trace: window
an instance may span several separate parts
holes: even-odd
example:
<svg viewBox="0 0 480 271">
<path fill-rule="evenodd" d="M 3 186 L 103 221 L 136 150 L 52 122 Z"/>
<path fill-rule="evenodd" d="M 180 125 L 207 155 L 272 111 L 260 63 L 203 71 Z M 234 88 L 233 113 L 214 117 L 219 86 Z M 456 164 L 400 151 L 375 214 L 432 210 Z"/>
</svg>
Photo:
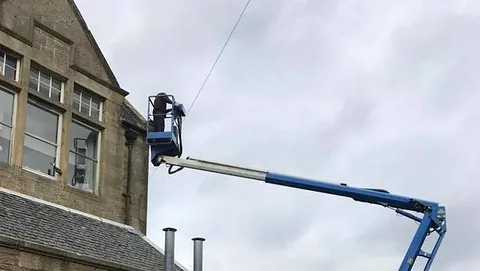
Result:
<svg viewBox="0 0 480 271">
<path fill-rule="evenodd" d="M 57 113 L 47 110 L 42 107 L 29 102 L 27 105 L 27 110 L 25 138 L 23 153 L 23 167 L 31 171 L 49 176 L 56 176 L 56 172 L 58 164 L 58 152 L 59 130 L 60 117 Z"/>
<path fill-rule="evenodd" d="M 55 78 L 49 74 L 36 68 L 32 67 L 30 71 L 29 82 L 29 89 L 32 91 L 38 92 L 47 97 L 55 101 L 59 102 L 61 101 L 61 97 L 63 86 L 63 82 Z"/>
<path fill-rule="evenodd" d="M 68 179 L 70 185 L 90 192 L 94 192 L 96 184 L 97 178 L 98 153 L 99 131 L 88 127 L 74 120 L 71 124 L 70 139 L 69 166 L 69 174 Z"/>
<path fill-rule="evenodd" d="M 19 61 L 18 59 L 2 50 L 0 50 L 0 73 L 5 76 L 13 80 L 18 81 L 18 76 L 17 72 L 18 72 Z"/>
<path fill-rule="evenodd" d="M 0 162 L 9 163 L 10 161 L 11 132 L 13 124 L 12 122 L 13 118 L 14 95 L 2 87 L 0 87 Z"/>
<path fill-rule="evenodd" d="M 101 103 L 100 99 L 95 98 L 94 95 L 90 94 L 86 91 L 82 90 L 77 86 L 73 94 L 72 103 L 72 107 L 76 110 L 83 114 L 96 119 L 99 120 L 101 119 L 101 115 L 100 115 L 102 103 Z"/>
</svg>

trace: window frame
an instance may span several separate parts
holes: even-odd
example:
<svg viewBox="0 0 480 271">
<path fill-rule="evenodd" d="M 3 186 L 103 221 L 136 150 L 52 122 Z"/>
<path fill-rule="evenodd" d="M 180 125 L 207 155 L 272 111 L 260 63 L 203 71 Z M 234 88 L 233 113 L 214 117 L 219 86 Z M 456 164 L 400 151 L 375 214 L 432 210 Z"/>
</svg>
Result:
<svg viewBox="0 0 480 271">
<path fill-rule="evenodd" d="M 94 183 L 92 187 L 93 191 L 89 191 L 79 187 L 72 185 L 70 178 L 70 172 L 67 173 L 67 185 L 72 188 L 77 189 L 86 193 L 97 194 L 100 178 L 100 166 L 101 150 L 102 130 L 96 128 L 83 121 L 76 117 L 72 116 L 70 123 L 70 137 L 68 140 L 69 144 L 68 149 L 68 163 L 70 166 L 70 154 L 77 155 L 81 156 L 84 159 L 96 162 L 95 170 Z M 72 150 L 72 146 L 70 146 L 71 136 L 72 138 L 71 125 L 74 123 L 88 129 L 98 132 L 98 135 L 96 145 L 96 151 L 97 149 L 96 155 L 94 159 L 81 154 L 75 151 L 74 153 Z"/>
<path fill-rule="evenodd" d="M 51 142 L 40 137 L 32 134 L 26 131 L 26 127 L 25 125 L 24 138 L 29 137 L 42 142 L 56 147 L 55 167 L 60 169 L 61 152 L 63 123 L 63 119 L 64 117 L 62 113 L 42 103 L 35 99 L 29 98 L 26 103 L 27 107 L 26 108 L 25 116 L 27 119 L 28 113 L 28 105 L 33 106 L 58 116 L 57 127 L 57 142 Z M 49 175 L 31 168 L 25 166 L 22 158 L 22 169 L 24 170 L 38 175 L 52 180 L 59 180 L 60 174 L 54 171 L 54 176 Z M 25 155 L 23 148 L 22 150 L 22 156 Z"/>
<path fill-rule="evenodd" d="M 19 82 L 20 77 L 21 61 L 21 57 L 15 54 L 10 52 L 11 51 L 0 46 L 0 53 L 3 53 L 3 57 L 4 59 L 3 63 L 0 68 L 1 68 L 1 73 L 0 73 L 2 76 L 6 76 L 5 73 L 5 69 L 7 65 L 7 59 L 6 61 L 7 56 L 13 57 L 16 61 L 15 74 L 13 81 L 18 82 Z"/>
<path fill-rule="evenodd" d="M 29 83 L 28 88 L 29 91 L 33 91 L 30 87 L 30 81 L 32 69 L 36 69 L 38 72 L 38 78 L 36 78 L 37 82 L 37 88 L 35 91 L 36 94 L 40 94 L 44 98 L 48 100 L 50 100 L 54 102 L 64 103 L 65 93 L 65 79 L 58 76 L 53 72 L 49 70 L 34 63 L 32 63 L 29 70 L 28 79 Z M 41 82 L 40 78 L 42 74 L 47 76 L 50 78 L 49 85 L 49 96 L 45 97 L 39 92 Z M 60 99 L 59 101 L 53 100 L 51 95 L 53 86 L 52 87 L 52 83 L 53 79 L 58 80 L 60 83 Z"/>
<path fill-rule="evenodd" d="M 5 163 L 11 165 L 12 165 L 13 161 L 13 156 L 14 152 L 13 148 L 15 145 L 15 135 L 16 127 L 17 111 L 18 97 L 18 93 L 8 88 L 3 85 L 0 85 L 0 91 L 6 92 L 7 93 L 13 95 L 12 106 L 12 117 L 11 122 L 12 122 L 11 126 L 1 123 L 1 125 L 5 126 L 10 128 L 10 142 L 8 158 L 7 162 L 0 162 L 1 163 Z"/>
<path fill-rule="evenodd" d="M 98 95 L 84 87 L 80 85 L 76 84 L 75 83 L 73 90 L 71 102 L 71 106 L 77 114 L 81 115 L 94 120 L 102 122 L 103 120 L 103 115 L 104 99 L 103 99 Z M 89 111 L 88 113 L 81 111 L 82 105 L 82 94 L 86 94 L 86 95 L 90 96 L 89 103 Z M 98 118 L 95 117 L 91 115 L 92 109 L 92 101 L 97 101 L 99 105 L 98 112 L 99 110 Z M 73 102 L 77 99 L 74 98 L 75 92 L 79 92 L 80 93 L 79 98 L 80 96 L 78 103 L 79 103 L 79 107 L 77 108 L 73 106 Z"/>
<path fill-rule="evenodd" d="M 20 77 L 21 63 L 20 59 L 18 57 L 17 60 L 17 68 L 15 76 L 16 77 L 15 80 L 17 82 L 19 82 Z"/>
</svg>

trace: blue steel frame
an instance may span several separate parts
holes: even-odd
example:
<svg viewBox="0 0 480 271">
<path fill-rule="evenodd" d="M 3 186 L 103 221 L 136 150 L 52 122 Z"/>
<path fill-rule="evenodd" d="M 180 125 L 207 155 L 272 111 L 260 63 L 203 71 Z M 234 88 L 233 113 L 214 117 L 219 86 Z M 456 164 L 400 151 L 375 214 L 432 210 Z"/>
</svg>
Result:
<svg viewBox="0 0 480 271">
<path fill-rule="evenodd" d="M 265 180 L 266 183 L 273 184 L 305 190 L 352 198 L 356 201 L 380 205 L 385 207 L 392 208 L 398 213 L 420 223 L 418 228 L 398 270 L 401 271 L 411 271 L 418 256 L 428 258 L 424 271 L 428 271 L 432 264 L 441 243 L 447 230 L 445 208 L 437 203 L 408 197 L 391 194 L 385 190 L 381 191 L 372 189 L 350 187 L 344 184 L 337 184 L 310 180 L 290 176 L 267 172 Z M 431 253 L 426 253 L 422 249 L 425 240 L 432 232 L 438 232 L 438 237 L 436 243 Z M 405 211 L 405 210 L 423 213 L 423 217 L 419 217 Z"/>
<path fill-rule="evenodd" d="M 180 140 L 181 118 L 185 116 L 185 110 L 183 104 L 176 103 L 176 101 L 173 95 L 166 95 L 172 102 L 170 112 L 165 115 L 165 120 L 169 119 L 171 120 L 170 131 L 159 132 L 153 131 L 151 126 L 147 124 L 147 130 L 146 139 L 148 144 L 151 145 L 151 160 L 154 165 L 158 166 L 157 162 L 155 162 L 158 155 L 163 155 L 176 156 L 181 154 L 181 144 Z M 148 99 L 147 118 L 149 123 L 153 122 L 153 118 L 156 114 L 153 113 L 153 107 L 154 101 L 157 96 L 149 96 Z"/>
</svg>

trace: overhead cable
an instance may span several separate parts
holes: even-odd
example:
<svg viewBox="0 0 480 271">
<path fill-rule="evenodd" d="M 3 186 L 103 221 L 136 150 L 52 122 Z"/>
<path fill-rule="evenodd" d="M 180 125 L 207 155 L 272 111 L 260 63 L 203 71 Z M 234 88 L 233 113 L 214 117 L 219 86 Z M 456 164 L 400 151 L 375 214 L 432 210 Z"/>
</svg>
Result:
<svg viewBox="0 0 480 271">
<path fill-rule="evenodd" d="M 235 31 L 245 12 L 249 5 L 251 0 L 247 0 L 247 1 L 243 9 L 234 26 L 223 46 L 206 77 L 203 82 L 195 97 L 187 111 L 187 116 L 204 88 L 211 74 L 224 51 Z"/>
</svg>

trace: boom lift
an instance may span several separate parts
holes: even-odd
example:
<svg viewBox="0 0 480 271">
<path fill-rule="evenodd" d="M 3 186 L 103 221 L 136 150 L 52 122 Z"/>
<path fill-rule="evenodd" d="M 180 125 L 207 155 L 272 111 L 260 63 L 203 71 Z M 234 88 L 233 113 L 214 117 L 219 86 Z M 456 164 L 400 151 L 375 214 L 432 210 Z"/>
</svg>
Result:
<svg viewBox="0 0 480 271">
<path fill-rule="evenodd" d="M 172 119 L 169 132 L 163 132 L 147 131 L 147 141 L 151 149 L 151 161 L 154 166 L 164 164 L 170 166 L 170 174 L 173 166 L 179 167 L 175 172 L 186 168 L 255 180 L 277 185 L 351 198 L 355 201 L 379 205 L 393 210 L 397 213 L 418 222 L 419 226 L 401 263 L 398 271 L 411 271 L 418 256 L 428 259 L 423 271 L 429 271 L 436 254 L 446 233 L 446 218 L 445 207 L 435 202 L 398 195 L 394 195 L 383 189 L 361 188 L 349 186 L 343 183 L 338 184 L 290 176 L 271 172 L 215 162 L 196 159 L 187 157 L 186 159 L 180 158 L 182 152 L 181 143 L 181 132 L 182 118 L 186 115 L 182 104 L 172 102 L 172 113 L 166 117 Z M 435 244 L 430 253 L 423 251 L 422 247 L 427 237 L 433 232 L 437 233 Z M 150 96 L 149 101 L 148 119 L 151 120 L 153 115 L 150 106 L 155 96 Z M 420 217 L 416 215 L 410 212 L 420 213 Z"/>
</svg>

